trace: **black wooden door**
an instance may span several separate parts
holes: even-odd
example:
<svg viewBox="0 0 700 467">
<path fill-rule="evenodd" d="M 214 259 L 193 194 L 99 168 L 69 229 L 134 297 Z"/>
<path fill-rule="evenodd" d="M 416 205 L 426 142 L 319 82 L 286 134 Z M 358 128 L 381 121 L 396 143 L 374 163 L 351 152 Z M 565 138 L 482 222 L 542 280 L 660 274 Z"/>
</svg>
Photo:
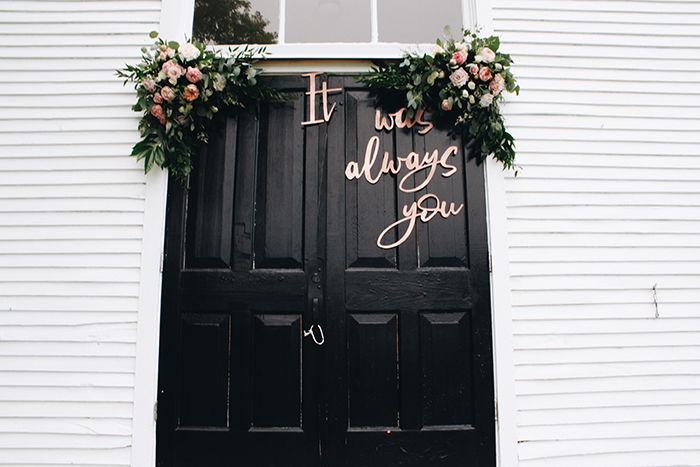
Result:
<svg viewBox="0 0 700 467">
<path fill-rule="evenodd" d="M 436 128 L 422 136 L 410 129 L 379 132 L 374 128 L 374 102 L 369 93 L 349 77 L 329 76 L 328 87 L 344 89 L 330 98 L 339 104 L 328 123 L 304 126 L 307 78 L 278 76 L 270 81 L 290 94 L 288 102 L 263 105 L 257 117 L 239 113 L 224 117 L 192 174 L 189 193 L 171 183 L 168 210 L 159 386 L 158 463 L 163 466 L 226 467 L 495 466 L 492 363 L 483 171 L 467 158 L 460 143 Z M 381 150 L 392 154 L 423 153 L 457 144 L 459 153 L 450 159 L 458 173 L 449 177 L 436 176 L 425 189 L 408 194 L 397 188 L 397 176 L 384 176 L 377 184 L 345 179 L 345 165 L 362 157 L 369 137 L 379 135 Z M 391 250 L 376 246 L 378 233 L 402 216 L 402 209 L 427 192 L 465 206 L 458 215 L 418 222 L 409 240 Z M 409 179 L 415 186 L 423 180 L 425 170 Z"/>
</svg>

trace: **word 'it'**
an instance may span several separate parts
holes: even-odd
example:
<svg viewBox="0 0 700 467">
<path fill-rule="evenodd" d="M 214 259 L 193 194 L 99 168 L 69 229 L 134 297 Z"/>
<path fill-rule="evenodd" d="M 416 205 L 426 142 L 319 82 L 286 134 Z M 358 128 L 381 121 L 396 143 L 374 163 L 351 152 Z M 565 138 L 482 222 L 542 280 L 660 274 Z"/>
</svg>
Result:
<svg viewBox="0 0 700 467">
<path fill-rule="evenodd" d="M 329 108 L 328 94 L 342 91 L 342 88 L 328 88 L 327 81 L 323 80 L 321 84 L 321 89 L 316 89 L 316 76 L 323 73 L 321 72 L 311 72 L 300 75 L 309 78 L 309 87 L 305 95 L 309 96 L 308 101 L 309 116 L 307 120 L 301 122 L 301 126 L 312 125 L 327 122 L 329 121 L 336 107 L 336 103 L 333 103 Z M 316 101 L 316 96 L 320 94 L 321 95 L 323 115 L 323 118 L 317 118 L 316 115 L 317 106 Z"/>
</svg>

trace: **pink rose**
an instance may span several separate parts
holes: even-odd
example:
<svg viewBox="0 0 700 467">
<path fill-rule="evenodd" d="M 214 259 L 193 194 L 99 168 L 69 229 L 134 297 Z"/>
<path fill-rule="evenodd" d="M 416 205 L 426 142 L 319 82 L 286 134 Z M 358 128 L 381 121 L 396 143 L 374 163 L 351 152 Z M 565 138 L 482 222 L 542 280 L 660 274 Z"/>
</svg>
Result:
<svg viewBox="0 0 700 467">
<path fill-rule="evenodd" d="M 156 89 L 156 84 L 154 80 L 152 79 L 146 79 L 141 82 L 141 84 L 147 91 L 153 93 Z"/>
<path fill-rule="evenodd" d="M 185 75 L 188 81 L 192 82 L 190 83 L 195 83 L 201 80 L 203 76 L 201 71 L 197 68 L 193 67 L 188 67 Z"/>
<path fill-rule="evenodd" d="M 463 50 L 458 50 L 453 53 L 452 57 L 456 64 L 459 65 L 463 64 L 467 59 L 467 53 Z"/>
<path fill-rule="evenodd" d="M 163 63 L 162 69 L 165 73 L 167 78 L 172 82 L 176 81 L 179 77 L 185 74 L 185 69 L 181 66 L 175 63 L 171 59 Z"/>
<path fill-rule="evenodd" d="M 171 88 L 169 86 L 165 86 L 161 89 L 160 93 L 163 98 L 167 101 L 172 101 L 176 96 L 175 91 Z"/>
<path fill-rule="evenodd" d="M 482 61 L 488 63 L 493 62 L 495 58 L 495 52 L 494 52 L 489 48 L 487 47 L 483 47 L 475 57 L 476 61 Z"/>
<path fill-rule="evenodd" d="M 150 112 L 154 117 L 158 119 L 160 123 L 164 125 L 166 124 L 166 120 L 163 109 L 161 105 L 156 104 L 151 107 Z"/>
<path fill-rule="evenodd" d="M 494 96 L 495 96 L 499 95 L 504 88 L 504 79 L 501 74 L 496 74 L 493 79 L 493 80 L 489 85 L 489 89 Z"/>
<path fill-rule="evenodd" d="M 492 74 L 489 68 L 485 66 L 481 66 L 479 70 L 479 75 L 478 73 L 479 79 L 480 79 L 485 82 L 491 80 L 492 76 Z"/>
<path fill-rule="evenodd" d="M 163 98 L 160 93 L 156 93 L 153 95 L 153 99 L 155 103 L 160 104 L 163 102 Z"/>
<path fill-rule="evenodd" d="M 455 87 L 460 87 L 464 86 L 467 82 L 469 77 L 468 73 L 462 68 L 459 68 L 453 72 L 449 77 L 450 80 Z"/>
<path fill-rule="evenodd" d="M 441 109 L 445 111 L 449 111 L 451 110 L 453 105 L 451 101 L 448 99 L 444 99 L 441 103 Z"/>
<path fill-rule="evenodd" d="M 477 76 L 479 71 L 479 67 L 477 64 L 473 63 L 468 66 L 469 71 L 473 76 Z"/>
<path fill-rule="evenodd" d="M 199 91 L 196 85 L 192 84 L 188 84 L 185 88 L 183 92 L 183 97 L 188 101 L 192 101 L 196 99 L 199 95 Z"/>
<path fill-rule="evenodd" d="M 161 47 L 161 51 L 158 57 L 162 60 L 166 60 L 170 58 L 173 58 L 175 54 L 174 50 L 168 47 L 164 46 Z"/>
</svg>

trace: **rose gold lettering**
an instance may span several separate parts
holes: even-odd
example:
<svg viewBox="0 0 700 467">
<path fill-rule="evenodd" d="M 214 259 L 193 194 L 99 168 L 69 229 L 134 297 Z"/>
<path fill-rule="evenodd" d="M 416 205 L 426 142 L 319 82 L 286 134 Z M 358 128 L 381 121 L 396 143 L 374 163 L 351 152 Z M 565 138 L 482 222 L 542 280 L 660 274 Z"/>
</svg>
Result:
<svg viewBox="0 0 700 467">
<path fill-rule="evenodd" d="M 387 119 L 386 117 L 382 116 L 380 109 L 376 109 L 375 114 L 375 130 L 380 131 L 384 130 L 391 131 L 394 126 L 394 121 L 390 118 Z"/>
<path fill-rule="evenodd" d="M 329 109 L 328 94 L 342 91 L 342 88 L 334 88 L 328 89 L 326 80 L 322 82 L 320 91 L 316 89 L 316 76 L 323 73 L 321 72 L 312 72 L 303 74 L 300 76 L 309 77 L 309 90 L 304 94 L 309 96 L 308 104 L 309 112 L 309 119 L 301 122 L 301 125 L 312 125 L 329 121 L 336 106 L 334 102 Z M 316 118 L 316 95 L 321 94 L 323 111 L 323 119 Z"/>
<path fill-rule="evenodd" d="M 406 128 L 411 128 L 416 125 L 423 127 L 417 132 L 422 135 L 423 135 L 433 129 L 433 124 L 430 122 L 422 120 L 426 109 L 422 108 L 417 111 L 413 118 L 408 117 L 408 110 L 406 107 L 402 107 L 397 111 L 384 116 L 379 108 L 375 110 L 375 129 L 378 131 L 390 131 L 394 129 L 394 127 L 401 129 Z"/>
<path fill-rule="evenodd" d="M 446 218 L 460 213 L 464 207 L 463 203 L 456 205 L 452 202 L 441 201 L 437 195 L 430 193 L 424 195 L 410 205 L 405 205 L 402 210 L 403 218 L 398 220 L 390 225 L 381 232 L 377 239 L 377 246 L 384 249 L 392 249 L 404 243 L 412 234 L 416 224 L 416 220 L 427 223 L 437 215 Z M 387 244 L 383 243 L 385 237 L 394 229 L 398 229 L 403 223 L 407 223 L 406 229 L 397 241 Z M 435 205 L 431 206 L 426 205 L 431 201 L 434 201 Z"/>
</svg>

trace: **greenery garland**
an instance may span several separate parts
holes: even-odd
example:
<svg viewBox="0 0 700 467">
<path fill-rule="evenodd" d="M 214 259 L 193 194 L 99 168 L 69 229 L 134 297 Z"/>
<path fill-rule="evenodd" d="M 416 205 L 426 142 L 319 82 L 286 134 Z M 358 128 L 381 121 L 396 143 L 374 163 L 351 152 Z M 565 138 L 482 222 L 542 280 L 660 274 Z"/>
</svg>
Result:
<svg viewBox="0 0 700 467">
<path fill-rule="evenodd" d="M 117 70 L 117 75 L 125 79 L 124 83 L 134 82 L 137 93 L 137 101 L 132 110 L 144 113 L 138 126 L 142 139 L 133 147 L 132 155 L 143 161 L 146 173 L 155 165 L 166 169 L 184 185 L 192 167 L 192 160 L 201 145 L 208 141 L 208 125 L 219 110 L 232 107 L 253 109 L 256 101 L 282 99 L 281 93 L 256 79 L 260 71 L 252 66 L 266 54 L 265 48 L 229 48 L 226 58 L 219 52 L 206 49 L 200 42 L 188 42 L 181 45 L 175 41 L 166 42 L 153 31 L 150 37 L 156 40 L 153 46 L 142 48 L 142 61 L 136 65 L 128 65 L 123 69 Z"/>
<path fill-rule="evenodd" d="M 420 109 L 425 108 L 432 111 L 452 124 L 456 130 L 466 131 L 473 141 L 478 156 L 481 161 L 491 156 L 501 162 L 506 169 L 515 168 L 515 153 L 513 137 L 506 131 L 499 104 L 503 99 L 503 91 L 518 93 L 520 89 L 509 68 L 512 62 L 510 55 L 499 52 L 500 41 L 497 35 L 483 38 L 465 28 L 461 42 L 450 39 L 443 43 L 439 38 L 431 54 L 406 53 L 402 62 L 377 63 L 369 73 L 357 78 L 381 95 L 389 90 L 404 93 L 407 110 L 412 115 Z"/>
</svg>

